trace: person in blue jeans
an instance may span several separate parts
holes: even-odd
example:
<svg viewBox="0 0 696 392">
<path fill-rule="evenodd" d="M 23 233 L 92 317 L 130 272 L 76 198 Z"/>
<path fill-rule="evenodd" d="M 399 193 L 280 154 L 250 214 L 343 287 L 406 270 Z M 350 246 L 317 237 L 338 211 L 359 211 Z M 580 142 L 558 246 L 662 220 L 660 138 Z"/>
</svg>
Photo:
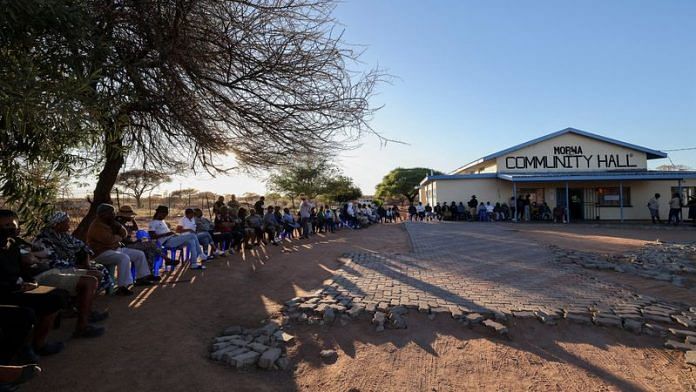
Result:
<svg viewBox="0 0 696 392">
<path fill-rule="evenodd" d="M 202 263 L 205 256 L 203 255 L 201 245 L 196 234 L 192 233 L 188 233 L 177 234 L 171 231 L 164 220 L 168 214 L 168 207 L 164 206 L 158 206 L 152 220 L 149 225 L 149 234 L 151 239 L 159 241 L 162 246 L 173 248 L 181 248 L 186 246 L 190 252 L 191 260 L 190 258 L 191 265 L 190 269 L 197 270 L 202 270 L 206 268 Z"/>
</svg>

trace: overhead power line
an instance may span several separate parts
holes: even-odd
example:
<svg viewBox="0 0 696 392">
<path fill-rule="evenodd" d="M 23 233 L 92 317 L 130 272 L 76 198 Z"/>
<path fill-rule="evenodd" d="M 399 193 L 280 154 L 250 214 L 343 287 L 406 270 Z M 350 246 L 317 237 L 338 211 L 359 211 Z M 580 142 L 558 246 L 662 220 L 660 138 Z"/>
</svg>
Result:
<svg viewBox="0 0 696 392">
<path fill-rule="evenodd" d="M 660 151 L 667 152 L 683 151 L 692 150 L 696 150 L 696 147 L 689 147 L 689 148 L 671 149 L 664 149 Z"/>
</svg>

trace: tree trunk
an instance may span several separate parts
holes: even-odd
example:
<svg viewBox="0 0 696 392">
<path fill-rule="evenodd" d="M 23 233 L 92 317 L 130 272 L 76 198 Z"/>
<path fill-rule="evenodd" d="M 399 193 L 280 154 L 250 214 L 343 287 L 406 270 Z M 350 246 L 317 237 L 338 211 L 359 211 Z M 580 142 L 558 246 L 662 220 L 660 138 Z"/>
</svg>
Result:
<svg viewBox="0 0 696 392">
<path fill-rule="evenodd" d="M 124 163 L 125 159 L 122 144 L 122 139 L 119 134 L 118 138 L 113 136 L 112 140 L 107 140 L 105 144 L 105 157 L 104 166 L 98 176 L 98 181 L 94 189 L 93 196 L 88 213 L 81 221 L 73 233 L 74 236 L 84 241 L 90 224 L 96 215 L 96 208 L 103 203 L 111 203 L 111 191 L 116 182 L 120 170 Z"/>
<path fill-rule="evenodd" d="M 135 195 L 134 198 L 136 202 L 136 208 L 140 209 L 142 206 L 141 200 L 142 196 L 140 195 Z"/>
</svg>

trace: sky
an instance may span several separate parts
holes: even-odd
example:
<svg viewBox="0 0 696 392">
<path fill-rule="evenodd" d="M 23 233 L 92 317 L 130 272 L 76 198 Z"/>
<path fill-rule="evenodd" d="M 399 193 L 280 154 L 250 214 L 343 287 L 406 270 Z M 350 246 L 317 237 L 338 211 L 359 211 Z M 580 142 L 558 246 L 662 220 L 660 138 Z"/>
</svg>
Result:
<svg viewBox="0 0 696 392">
<path fill-rule="evenodd" d="M 655 149 L 696 148 L 696 1 L 486 1 L 467 1 L 343 0 L 333 13 L 343 29 L 345 41 L 365 49 L 362 59 L 365 67 L 379 66 L 393 75 L 393 82 L 379 87 L 372 105 L 384 106 L 375 116 L 371 126 L 386 138 L 396 139 L 406 143 L 381 146 L 378 138 L 369 136 L 362 139 L 362 147 L 336 157 L 345 174 L 352 177 L 368 196 L 387 172 L 396 167 L 428 167 L 447 172 L 480 157 L 558 130 L 571 127 Z M 190 187 L 224 193 L 265 192 L 264 178 L 238 175 L 214 178 L 200 175 L 196 177 L 177 178 L 162 189 L 169 190 Z M 696 150 L 669 153 L 673 163 L 696 167 Z M 658 160 L 649 162 L 651 168 L 669 161 Z"/>
</svg>

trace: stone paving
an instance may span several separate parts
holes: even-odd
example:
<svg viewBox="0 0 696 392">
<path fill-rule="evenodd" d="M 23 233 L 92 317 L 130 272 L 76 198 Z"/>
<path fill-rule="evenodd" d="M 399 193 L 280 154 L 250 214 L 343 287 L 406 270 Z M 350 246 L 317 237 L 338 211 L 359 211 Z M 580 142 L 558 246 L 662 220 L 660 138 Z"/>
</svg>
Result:
<svg viewBox="0 0 696 392">
<path fill-rule="evenodd" d="M 483 323 L 496 331 L 507 333 L 507 329 L 484 318 L 504 322 L 511 317 L 534 318 L 551 325 L 561 318 L 576 322 L 621 328 L 634 332 L 663 336 L 674 335 L 683 350 L 695 349 L 686 338 L 696 334 L 696 308 L 691 304 L 675 303 L 634 292 L 625 287 L 602 280 L 577 264 L 557 262 L 555 254 L 549 248 L 516 236 L 516 226 L 469 223 L 404 223 L 412 244 L 413 252 L 406 254 L 387 254 L 372 252 L 346 254 L 341 260 L 345 263 L 326 285 L 311 296 L 293 299 L 286 304 L 286 312 L 291 319 L 319 323 L 332 322 L 337 316 L 354 317 L 364 310 L 374 315 L 372 322 L 383 331 L 385 322 L 395 328 L 406 327 L 401 318 L 407 308 L 432 315 L 445 313 L 465 323 Z M 330 317 L 328 321 L 324 314 L 328 309 Z"/>
<path fill-rule="evenodd" d="M 589 252 L 583 252 L 575 250 L 564 249 L 554 246 L 548 247 L 555 255 L 556 261 L 563 263 L 573 263 L 589 269 L 608 270 L 637 275 L 645 278 L 669 282 L 676 286 L 692 288 L 696 285 L 696 243 L 666 243 L 659 242 L 647 244 L 638 250 L 614 255 L 605 255 Z"/>
</svg>

